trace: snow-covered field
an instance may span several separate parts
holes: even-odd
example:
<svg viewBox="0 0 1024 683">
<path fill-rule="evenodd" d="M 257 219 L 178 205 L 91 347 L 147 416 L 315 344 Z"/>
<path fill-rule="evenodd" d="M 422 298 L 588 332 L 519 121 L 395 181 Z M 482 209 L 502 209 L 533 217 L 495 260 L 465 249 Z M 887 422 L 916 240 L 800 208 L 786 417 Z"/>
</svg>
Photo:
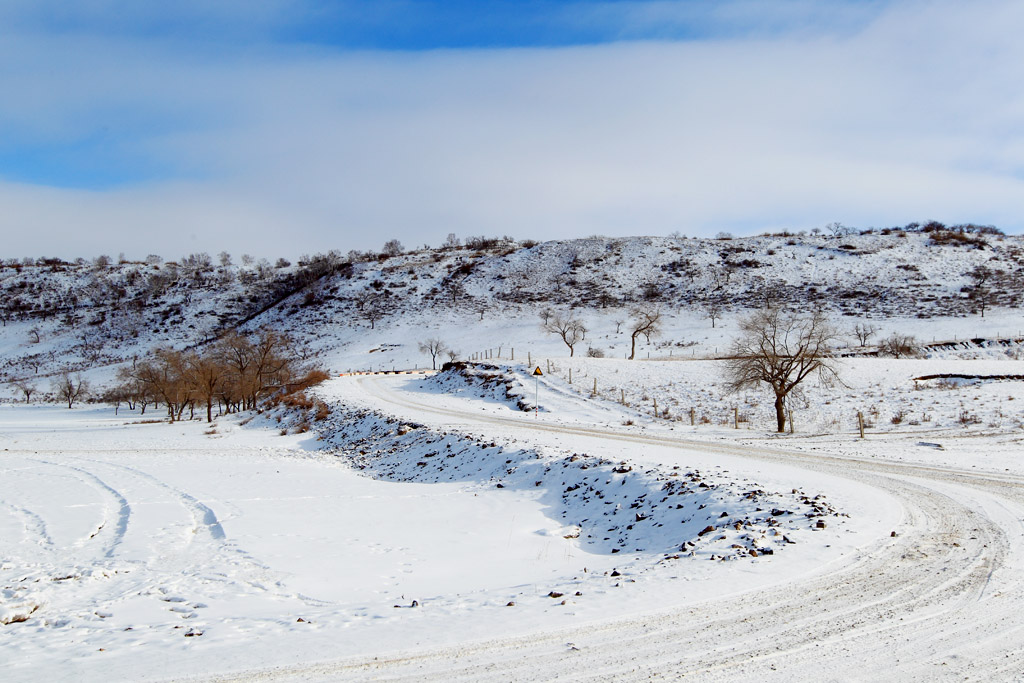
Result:
<svg viewBox="0 0 1024 683">
<path fill-rule="evenodd" d="M 635 362 L 561 358 L 538 383 L 521 366 L 508 369 L 528 403 L 539 396 L 540 412 L 525 413 L 494 390 L 450 392 L 460 381 L 406 376 L 340 377 L 315 390 L 334 410 L 308 432 L 294 434 L 287 415 L 266 414 L 244 426 L 236 419 L 168 424 L 109 409 L 0 406 L 0 660 L 7 680 L 308 680 L 392 678 L 415 680 L 677 679 L 685 674 L 700 680 L 1017 679 L 1024 677 L 1024 615 L 1024 468 L 1021 428 L 1024 382 L 988 382 L 914 388 L 912 378 L 927 373 L 1024 374 L 1017 361 L 844 361 L 845 388 L 825 392 L 810 386 L 795 412 L 796 434 L 770 435 L 770 405 L 763 394 L 721 398 L 712 361 Z M 856 411 L 873 421 L 866 440 L 856 439 Z M 646 406 L 656 398 L 670 416 L 653 419 Z M 746 419 L 734 430 L 736 400 Z"/>
</svg>

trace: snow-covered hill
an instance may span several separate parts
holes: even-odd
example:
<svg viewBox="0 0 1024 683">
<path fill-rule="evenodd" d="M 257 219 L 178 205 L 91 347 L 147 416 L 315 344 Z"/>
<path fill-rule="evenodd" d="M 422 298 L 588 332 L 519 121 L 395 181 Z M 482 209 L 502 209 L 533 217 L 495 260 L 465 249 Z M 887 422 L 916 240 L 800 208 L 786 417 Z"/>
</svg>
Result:
<svg viewBox="0 0 1024 683">
<path fill-rule="evenodd" d="M 829 310 L 843 329 L 868 320 L 883 332 L 898 329 L 937 339 L 1019 334 L 1014 327 L 1024 288 L 1024 239 L 977 227 L 962 231 L 927 228 L 829 235 L 770 235 L 733 239 L 690 239 L 679 237 L 593 238 L 539 243 L 477 238 L 465 246 L 384 255 L 331 252 L 288 262 L 215 265 L 206 254 L 192 254 L 172 264 L 151 256 L 145 263 L 65 262 L 54 259 L 0 260 L 0 381 L 38 378 L 62 369 L 91 370 L 103 382 L 114 365 L 142 357 L 159 346 L 181 348 L 205 344 L 228 329 L 270 327 L 290 334 L 302 358 L 316 358 L 328 369 L 411 367 L 430 361 L 418 351 L 417 342 L 425 336 L 439 336 L 462 357 L 533 353 L 538 356 L 565 355 L 568 349 L 538 329 L 538 314 L 545 309 L 574 309 L 591 331 L 582 348 L 618 357 L 626 351 L 621 324 L 635 305 L 659 306 L 665 314 L 664 335 L 643 345 L 643 355 L 712 355 L 730 339 L 729 320 L 751 308 L 780 304 Z M 971 273 L 981 266 L 989 271 L 983 285 Z"/>
</svg>

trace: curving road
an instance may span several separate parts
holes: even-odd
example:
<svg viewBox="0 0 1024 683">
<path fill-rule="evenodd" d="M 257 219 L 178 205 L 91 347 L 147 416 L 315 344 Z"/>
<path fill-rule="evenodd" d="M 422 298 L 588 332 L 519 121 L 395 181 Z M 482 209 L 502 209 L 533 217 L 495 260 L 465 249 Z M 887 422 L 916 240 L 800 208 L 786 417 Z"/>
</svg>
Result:
<svg viewBox="0 0 1024 683">
<path fill-rule="evenodd" d="M 575 436 L 710 451 L 805 468 L 859 481 L 897 499 L 904 513 L 899 535 L 878 540 L 854 562 L 823 574 L 669 612 L 522 637 L 483 642 L 415 654 L 257 672 L 218 680 L 378 679 L 428 681 L 637 680 L 1024 680 L 1024 476 L 722 444 L 630 433 L 595 426 L 556 424 L 533 420 L 530 429 Z M 425 414 L 474 431 L 516 428 L 522 437 L 523 416 L 504 417 L 439 405 L 429 396 L 395 390 L 392 379 L 358 378 L 346 390 L 354 400 L 404 418 L 423 420 Z"/>
</svg>

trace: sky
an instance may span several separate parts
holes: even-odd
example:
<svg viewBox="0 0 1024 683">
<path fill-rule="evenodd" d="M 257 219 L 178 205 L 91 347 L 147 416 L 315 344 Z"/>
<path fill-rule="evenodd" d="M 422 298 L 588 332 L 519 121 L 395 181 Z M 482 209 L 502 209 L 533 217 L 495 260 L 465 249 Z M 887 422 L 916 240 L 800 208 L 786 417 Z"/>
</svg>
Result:
<svg viewBox="0 0 1024 683">
<path fill-rule="evenodd" d="M 1024 231 L 1024 4 L 1015 0 L 948 1 L 582 0 L 335 0 L 184 0 L 142 4 L 133 0 L 2 0 L 0 12 L 0 258 L 31 256 L 160 255 L 168 259 L 199 251 L 291 258 L 331 250 L 374 250 L 396 237 L 408 248 L 440 244 L 449 233 L 541 240 L 591 236 L 755 234 L 768 231 L 813 229 L 835 221 L 857 227 L 881 227 L 931 219 L 995 225 L 1012 234 Z"/>
</svg>

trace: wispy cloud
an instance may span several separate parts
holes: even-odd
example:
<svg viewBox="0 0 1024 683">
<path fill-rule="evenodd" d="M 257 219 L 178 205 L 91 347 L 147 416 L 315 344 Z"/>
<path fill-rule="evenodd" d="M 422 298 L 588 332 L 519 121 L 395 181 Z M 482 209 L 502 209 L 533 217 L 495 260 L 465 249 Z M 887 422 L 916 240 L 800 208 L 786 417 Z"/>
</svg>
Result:
<svg viewBox="0 0 1024 683">
<path fill-rule="evenodd" d="M 875 5 L 828 21 L 814 19 L 817 5 L 793 3 L 784 30 L 758 19 L 727 34 L 714 28 L 730 12 L 749 17 L 765 15 L 768 5 L 754 2 L 702 4 L 609 2 L 574 21 L 656 23 L 675 11 L 705 30 L 700 39 L 615 42 L 581 46 L 352 52 L 326 44 L 259 42 L 222 51 L 208 45 L 191 52 L 174 36 L 25 33 L 0 42 L 0 59 L 12 66 L 0 80 L 6 95 L 0 109 L 0 181 L 6 252 L 21 254 L 115 252 L 176 254 L 185 249 L 283 254 L 334 248 L 373 248 L 395 235 L 408 244 L 438 243 L 448 231 L 544 238 L 591 234 L 687 234 L 812 227 L 835 219 L 857 225 L 888 224 L 926 218 L 990 222 L 1017 232 L 1024 228 L 1019 208 L 1024 188 L 1024 95 L 1014 84 L 1024 82 L 1023 6 L 1012 2 Z M 28 159 L 70 148 L 74 164 L 46 163 L 33 175 Z M 276 17 L 289 3 L 260 4 L 259 30 L 282 25 Z M 93 155 L 73 155 L 75 144 Z"/>
</svg>

